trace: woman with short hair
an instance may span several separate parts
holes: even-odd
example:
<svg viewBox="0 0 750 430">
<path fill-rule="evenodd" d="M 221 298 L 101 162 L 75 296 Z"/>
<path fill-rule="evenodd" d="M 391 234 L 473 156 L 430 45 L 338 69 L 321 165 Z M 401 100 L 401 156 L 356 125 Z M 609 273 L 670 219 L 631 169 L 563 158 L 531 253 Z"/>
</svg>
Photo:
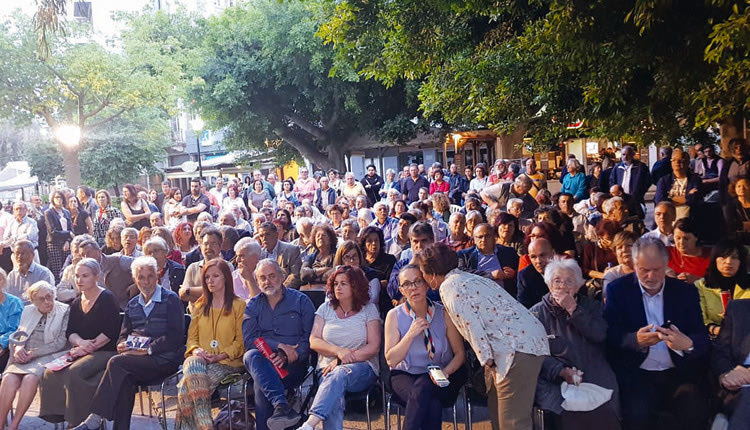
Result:
<svg viewBox="0 0 750 430">
<path fill-rule="evenodd" d="M 68 324 L 69 306 L 55 300 L 55 288 L 44 280 L 33 284 L 27 291 L 31 304 L 24 308 L 17 331 L 11 335 L 11 344 L 9 348 L 10 360 L 2 376 L 0 387 L 0 417 L 7 417 L 17 393 L 18 399 L 13 418 L 9 426 L 10 429 L 18 429 L 21 421 L 35 397 L 39 381 L 45 370 L 45 365 L 63 355 L 67 340 L 65 333 Z"/>
<path fill-rule="evenodd" d="M 391 370 L 390 382 L 397 399 L 406 406 L 404 430 L 436 430 L 442 427 L 442 409 L 450 407 L 454 404 L 461 388 L 466 380 L 465 355 L 463 340 L 448 314 L 441 304 L 431 301 L 427 296 L 428 287 L 417 265 L 406 265 L 399 272 L 399 290 L 405 299 L 404 303 L 389 311 L 385 320 L 385 358 Z M 427 369 L 434 365 L 438 365 L 451 383 L 446 387 L 439 387 Z"/>
<path fill-rule="evenodd" d="M 178 386 L 178 408 L 175 428 L 213 430 L 211 411 L 211 395 L 225 377 L 243 372 L 242 358 L 244 351 L 242 330 L 245 302 L 234 294 L 232 273 L 229 264 L 221 259 L 213 259 L 206 262 L 202 270 L 202 295 L 194 304 L 190 326 L 188 332 L 187 348 L 183 365 L 183 376 Z"/>
<path fill-rule="evenodd" d="M 552 412 L 560 429 L 620 429 L 618 385 L 615 375 L 607 361 L 605 351 L 605 342 L 607 335 L 607 324 L 602 314 L 601 302 L 578 292 L 584 281 L 580 268 L 575 260 L 557 257 L 548 263 L 544 272 L 544 278 L 550 292 L 544 295 L 541 302 L 529 309 L 543 324 L 549 337 L 550 355 L 545 358 L 537 384 L 536 403 L 541 409 Z M 576 412 L 566 410 L 563 405 L 564 399 L 559 385 L 563 382 L 577 386 L 581 381 L 612 390 L 612 397 L 605 403 L 593 410 Z"/>
<path fill-rule="evenodd" d="M 606 294 L 606 288 L 609 283 L 621 277 L 634 272 L 634 262 L 632 256 L 632 247 L 639 237 L 630 231 L 621 231 L 615 235 L 614 239 L 611 244 L 611 248 L 614 249 L 617 259 L 618 265 L 611 268 L 605 271 L 603 279 L 603 288 L 602 292 Z"/>
<path fill-rule="evenodd" d="M 369 300 L 368 286 L 364 273 L 358 268 L 350 266 L 341 266 L 329 277 L 326 288 L 328 300 L 318 308 L 310 338 L 310 348 L 318 353 L 317 371 L 321 373 L 321 382 L 310 409 L 310 415 L 300 429 L 305 430 L 312 430 L 322 422 L 324 430 L 343 430 L 344 412 L 344 396 L 346 392 L 360 392 L 366 390 L 376 381 L 379 372 L 378 353 L 380 348 L 381 324 L 377 309 Z"/>
<path fill-rule="evenodd" d="M 68 354 L 75 360 L 69 367 L 55 371 L 47 369 L 44 373 L 40 386 L 40 417 L 49 422 L 66 422 L 73 428 L 85 419 L 90 408 L 90 403 L 109 359 L 116 354 L 115 344 L 120 328 L 119 313 L 119 307 L 113 294 L 108 290 L 97 285 L 101 270 L 99 263 L 91 258 L 84 258 L 75 265 L 75 284 L 81 295 L 71 303 L 68 326 L 65 334 L 72 347 Z"/>
<path fill-rule="evenodd" d="M 668 265 L 674 276 L 688 283 L 692 283 L 705 276 L 706 272 L 710 263 L 710 250 L 709 248 L 698 245 L 698 229 L 696 224 L 688 218 L 683 218 L 675 221 L 673 235 L 675 245 L 667 247 L 669 254 L 669 260 Z"/>
<path fill-rule="evenodd" d="M 584 199 L 588 197 L 588 194 L 586 177 L 582 171 L 583 169 L 579 161 L 573 158 L 567 160 L 566 166 L 569 173 L 562 178 L 562 185 L 561 192 L 572 194 L 576 202 Z"/>
</svg>

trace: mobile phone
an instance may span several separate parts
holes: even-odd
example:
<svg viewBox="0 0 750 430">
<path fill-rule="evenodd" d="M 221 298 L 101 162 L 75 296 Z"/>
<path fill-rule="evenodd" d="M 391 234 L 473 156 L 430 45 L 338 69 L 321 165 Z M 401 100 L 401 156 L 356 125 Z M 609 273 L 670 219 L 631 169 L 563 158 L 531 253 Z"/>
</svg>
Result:
<svg viewBox="0 0 750 430">
<path fill-rule="evenodd" d="M 667 320 L 664 324 L 661 325 L 662 328 L 671 329 L 672 323 L 672 321 L 671 320 Z"/>
<path fill-rule="evenodd" d="M 428 371 L 434 383 L 438 386 L 442 388 L 446 387 L 451 383 L 445 375 L 442 369 L 438 366 L 428 366 Z"/>
</svg>

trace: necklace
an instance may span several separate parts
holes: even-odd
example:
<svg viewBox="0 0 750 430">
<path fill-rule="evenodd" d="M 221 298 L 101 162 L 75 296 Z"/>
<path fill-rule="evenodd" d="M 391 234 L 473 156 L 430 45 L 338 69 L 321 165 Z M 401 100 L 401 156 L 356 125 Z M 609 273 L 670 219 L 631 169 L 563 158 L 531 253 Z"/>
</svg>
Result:
<svg viewBox="0 0 750 430">
<path fill-rule="evenodd" d="M 220 321 L 223 311 L 223 309 L 219 308 L 219 313 L 218 317 L 214 321 L 213 314 L 215 308 L 211 307 L 212 323 L 212 339 L 209 346 L 213 349 L 217 349 L 219 345 L 217 338 L 216 340 L 216 335 L 219 321 Z"/>
</svg>

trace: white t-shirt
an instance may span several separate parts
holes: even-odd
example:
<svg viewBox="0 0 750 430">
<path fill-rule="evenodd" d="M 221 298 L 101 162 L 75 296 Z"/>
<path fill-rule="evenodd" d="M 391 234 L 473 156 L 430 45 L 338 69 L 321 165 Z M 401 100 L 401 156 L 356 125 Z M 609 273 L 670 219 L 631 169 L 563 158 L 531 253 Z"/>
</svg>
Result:
<svg viewBox="0 0 750 430">
<path fill-rule="evenodd" d="M 324 319 L 325 323 L 323 328 L 322 339 L 329 343 L 343 348 L 352 349 L 357 349 L 363 347 L 367 342 L 367 323 L 374 320 L 381 321 L 377 309 L 372 303 L 368 303 L 358 313 L 343 319 L 339 318 L 330 302 L 326 301 L 316 310 L 316 315 Z M 322 368 L 326 366 L 337 357 L 329 357 L 319 354 L 318 363 L 317 367 Z M 368 363 L 377 375 L 379 372 L 378 358 L 377 354 L 368 360 Z"/>
</svg>

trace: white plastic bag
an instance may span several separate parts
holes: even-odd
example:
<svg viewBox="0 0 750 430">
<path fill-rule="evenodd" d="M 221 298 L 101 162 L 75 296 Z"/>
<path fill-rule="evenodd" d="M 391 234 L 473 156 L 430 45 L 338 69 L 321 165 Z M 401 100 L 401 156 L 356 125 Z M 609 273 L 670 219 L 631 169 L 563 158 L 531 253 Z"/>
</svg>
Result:
<svg viewBox="0 0 750 430">
<path fill-rule="evenodd" d="M 604 388 L 594 384 L 588 383 L 582 383 L 578 385 L 574 385 L 563 382 L 561 385 L 561 393 L 564 400 L 561 406 L 564 410 L 571 411 L 585 412 L 594 410 L 611 399 L 613 390 Z"/>
</svg>

